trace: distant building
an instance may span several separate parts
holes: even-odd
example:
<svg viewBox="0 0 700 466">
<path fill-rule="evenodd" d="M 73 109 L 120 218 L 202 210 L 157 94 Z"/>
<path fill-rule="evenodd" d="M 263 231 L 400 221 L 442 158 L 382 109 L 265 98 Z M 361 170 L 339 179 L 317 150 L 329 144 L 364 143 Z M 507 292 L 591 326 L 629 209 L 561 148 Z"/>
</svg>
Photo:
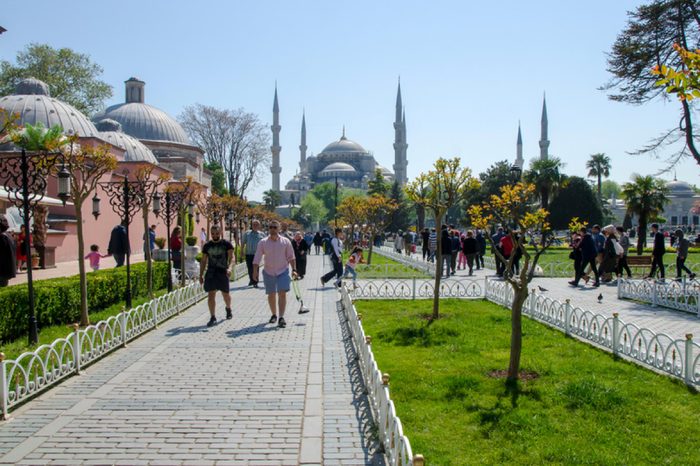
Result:
<svg viewBox="0 0 700 466">
<path fill-rule="evenodd" d="M 307 133 L 305 114 L 302 114 L 299 170 L 295 176 L 285 184 L 285 189 L 280 189 L 279 175 L 281 171 L 279 160 L 281 149 L 279 138 L 281 127 L 279 123 L 279 105 L 276 88 L 273 105 L 273 123 L 271 127 L 273 138 L 271 149 L 272 155 L 272 189 L 280 191 L 283 210 L 290 204 L 298 204 L 308 191 L 318 184 L 326 182 L 337 183 L 345 187 L 367 189 L 369 181 L 374 180 L 376 169 L 380 170 L 385 180 L 392 182 L 397 179 L 403 186 L 407 181 L 406 169 L 407 163 L 406 122 L 399 83 L 397 93 L 394 129 L 395 134 L 394 143 L 395 173 L 377 163 L 373 155 L 360 144 L 347 138 L 343 127 L 341 138 L 327 145 L 318 155 L 307 157 L 306 137 Z"/>
</svg>

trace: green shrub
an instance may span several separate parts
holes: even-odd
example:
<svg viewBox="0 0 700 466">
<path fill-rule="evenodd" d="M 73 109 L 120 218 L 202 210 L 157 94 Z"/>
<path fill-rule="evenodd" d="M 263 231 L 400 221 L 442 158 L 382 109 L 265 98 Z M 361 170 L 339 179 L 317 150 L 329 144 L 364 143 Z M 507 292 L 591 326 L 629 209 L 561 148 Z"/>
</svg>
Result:
<svg viewBox="0 0 700 466">
<path fill-rule="evenodd" d="M 80 296 L 79 275 L 76 276 L 34 281 L 35 307 L 39 328 L 47 326 L 73 323 L 80 320 Z M 27 283 L 0 288 L 0 343 L 10 341 L 26 334 L 28 315 L 28 288 Z M 123 301 L 126 287 L 126 269 L 122 267 L 87 273 L 87 290 L 88 308 L 90 312 L 96 312 Z M 147 295 L 146 263 L 139 263 L 131 266 L 132 296 L 135 297 Z M 167 263 L 159 263 L 153 262 L 153 286 L 155 291 L 167 287 Z"/>
</svg>

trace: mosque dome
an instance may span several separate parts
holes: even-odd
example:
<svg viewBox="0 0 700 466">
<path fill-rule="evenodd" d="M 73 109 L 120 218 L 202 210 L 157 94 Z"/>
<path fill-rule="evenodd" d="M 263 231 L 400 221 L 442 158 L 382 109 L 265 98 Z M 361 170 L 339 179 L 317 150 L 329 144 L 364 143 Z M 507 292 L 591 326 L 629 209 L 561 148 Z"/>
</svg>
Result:
<svg viewBox="0 0 700 466">
<path fill-rule="evenodd" d="M 123 132 L 140 140 L 172 142 L 191 146 L 192 144 L 183 128 L 177 121 L 161 110 L 144 103 L 144 94 L 145 82 L 133 77 L 126 81 L 126 102 L 108 107 L 105 111 L 95 116 L 94 120 L 112 119 L 122 124 Z"/>
<path fill-rule="evenodd" d="M 324 177 L 342 176 L 355 175 L 357 172 L 354 167 L 346 163 L 340 162 L 336 162 L 328 165 L 320 172 L 319 176 Z"/>
<path fill-rule="evenodd" d="M 339 153 L 341 152 L 346 153 L 351 152 L 358 153 L 368 153 L 360 144 L 350 140 L 346 138 L 345 134 L 345 130 L 343 128 L 343 133 L 340 139 L 327 145 L 323 150 L 322 153 Z"/>
<path fill-rule="evenodd" d="M 666 186 L 669 191 L 669 195 L 677 197 L 691 197 L 695 195 L 695 192 L 692 186 L 688 183 L 683 181 L 679 181 L 674 179 L 674 180 L 666 183 Z"/>
<path fill-rule="evenodd" d="M 18 83 L 13 94 L 0 98 L 0 107 L 9 113 L 19 115 L 18 125 L 29 124 L 34 125 L 41 123 L 47 128 L 57 125 L 61 126 L 65 132 L 73 132 L 82 137 L 98 137 L 98 132 L 95 126 L 85 115 L 71 105 L 51 97 L 48 85 L 42 81 L 34 78 L 27 78 Z"/>
<path fill-rule="evenodd" d="M 146 162 L 154 165 L 158 165 L 158 161 L 151 150 L 137 139 L 124 133 L 120 123 L 114 120 L 109 119 L 99 120 L 96 126 L 99 132 L 99 137 L 104 140 L 124 150 L 125 150 L 125 161 L 130 162 Z"/>
</svg>

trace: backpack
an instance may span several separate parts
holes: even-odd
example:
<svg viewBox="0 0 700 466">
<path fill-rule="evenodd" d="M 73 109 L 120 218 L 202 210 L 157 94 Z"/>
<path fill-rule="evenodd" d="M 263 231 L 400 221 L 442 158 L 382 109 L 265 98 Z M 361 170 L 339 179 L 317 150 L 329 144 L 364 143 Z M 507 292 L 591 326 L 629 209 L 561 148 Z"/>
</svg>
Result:
<svg viewBox="0 0 700 466">
<path fill-rule="evenodd" d="M 324 254 L 327 255 L 331 255 L 333 251 L 330 238 L 324 238 L 323 241 L 323 246 Z"/>
</svg>

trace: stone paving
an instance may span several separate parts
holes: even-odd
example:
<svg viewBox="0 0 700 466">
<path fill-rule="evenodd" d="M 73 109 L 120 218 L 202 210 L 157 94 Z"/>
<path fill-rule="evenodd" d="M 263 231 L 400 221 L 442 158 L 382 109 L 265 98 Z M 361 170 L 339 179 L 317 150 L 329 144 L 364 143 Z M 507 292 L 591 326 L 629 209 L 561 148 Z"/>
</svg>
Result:
<svg viewBox="0 0 700 466">
<path fill-rule="evenodd" d="M 700 339 L 700 319 L 695 315 L 681 311 L 662 308 L 627 300 L 621 300 L 617 298 L 617 286 L 603 284 L 597 288 L 590 286 L 571 287 L 567 282 L 573 278 L 552 278 L 536 277 L 531 284 L 531 288 L 541 287 L 545 290 L 536 292 L 560 301 L 571 300 L 571 305 L 589 311 L 606 316 L 610 316 L 617 311 L 620 319 L 627 323 L 633 323 L 640 327 L 645 327 L 657 333 L 665 333 L 675 339 L 685 339 L 686 333 L 692 333 L 696 339 Z M 474 270 L 473 278 L 483 280 L 488 276 L 494 276 L 494 271 L 489 269 Z M 469 278 L 466 270 L 458 270 L 455 276 L 448 278 L 446 281 Z M 421 262 L 420 254 L 412 254 L 412 258 Z M 603 295 L 602 302 L 598 302 L 599 293 Z"/>
<path fill-rule="evenodd" d="M 224 310 L 219 297 L 218 307 L 219 324 L 211 329 L 205 326 L 209 314 L 204 301 L 86 369 L 83 374 L 70 379 L 11 413 L 11 419 L 0 423 L 0 464 L 79 464 L 170 465 L 227 464 L 292 465 L 301 464 L 348 465 L 385 464 L 374 437 L 374 423 L 342 314 L 335 305 L 339 295 L 331 286 L 321 287 L 319 279 L 323 267 L 320 256 L 310 256 L 306 278 L 300 283 L 305 304 L 313 311 L 301 316 L 292 293 L 288 294 L 287 329 L 266 323 L 270 315 L 262 289 L 246 288 L 247 279 L 232 283 L 234 318 L 230 321 L 223 320 Z"/>
</svg>

